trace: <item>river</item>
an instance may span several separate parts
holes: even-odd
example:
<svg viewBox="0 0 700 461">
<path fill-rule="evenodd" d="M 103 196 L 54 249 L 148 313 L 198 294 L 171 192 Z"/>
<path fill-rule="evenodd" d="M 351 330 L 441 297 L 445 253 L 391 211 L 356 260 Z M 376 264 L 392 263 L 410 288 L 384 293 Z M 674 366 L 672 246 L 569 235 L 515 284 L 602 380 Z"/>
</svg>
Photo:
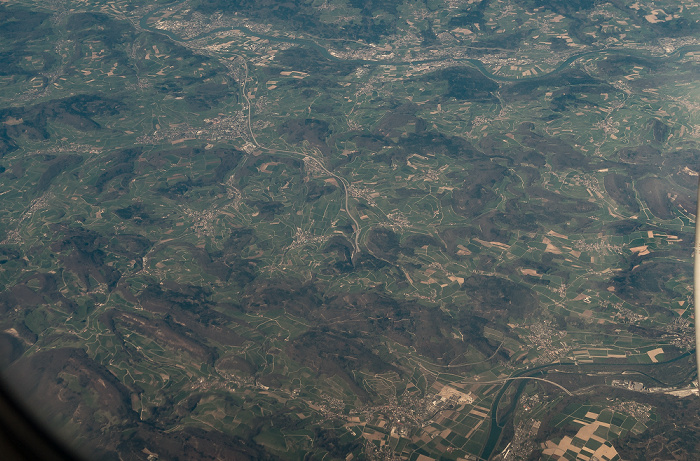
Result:
<svg viewBox="0 0 700 461">
<path fill-rule="evenodd" d="M 345 59 L 339 58 L 330 53 L 327 49 L 312 39 L 290 38 L 270 35 L 253 31 L 244 26 L 226 27 L 217 28 L 188 39 L 184 39 L 169 31 L 156 28 L 148 24 L 148 20 L 156 13 L 165 7 L 172 8 L 172 4 L 161 8 L 155 9 L 142 17 L 139 22 L 140 27 L 146 30 L 168 36 L 172 40 L 178 42 L 188 42 L 201 39 L 221 31 L 232 30 L 239 30 L 248 35 L 271 41 L 285 43 L 291 43 L 303 46 L 311 47 L 319 51 L 321 55 L 330 60 L 353 63 L 359 65 L 414 65 L 445 61 L 445 58 L 437 58 L 421 60 L 379 60 Z M 462 62 L 471 64 L 487 77 L 495 81 L 516 82 L 544 79 L 563 70 L 576 61 L 581 58 L 598 54 L 622 54 L 628 56 L 637 56 L 647 59 L 665 60 L 672 59 L 680 59 L 684 54 L 695 51 L 700 51 L 700 45 L 687 45 L 678 48 L 668 56 L 650 56 L 648 50 L 641 50 L 622 48 L 603 48 L 584 52 L 572 55 L 563 61 L 552 71 L 534 76 L 519 78 L 496 75 L 489 71 L 481 60 L 474 58 L 455 58 L 454 62 Z"/>
<path fill-rule="evenodd" d="M 482 450 L 480 457 L 484 459 L 489 459 L 500 439 L 503 428 L 507 422 L 501 421 L 502 424 L 499 424 L 497 413 L 500 401 L 508 388 L 515 381 L 511 380 L 505 382 L 497 394 L 491 408 L 491 421 L 488 439 Z M 514 373 L 511 377 L 530 376 L 538 374 L 546 374 L 548 368 L 559 367 L 557 368 L 574 366 L 580 369 L 582 374 L 586 368 L 591 368 L 599 372 L 611 367 L 620 368 L 624 368 L 626 364 L 607 364 L 601 363 L 579 364 L 571 362 L 564 362 L 544 365 L 523 370 Z M 528 381 L 519 381 L 518 387 L 510 405 L 504 414 L 504 420 L 510 418 L 514 413 L 515 408 L 524 389 Z M 626 366 L 642 367 L 645 368 L 663 366 L 677 361 L 687 357 L 695 353 L 694 349 L 669 360 L 657 363 L 631 364 Z M 638 371 L 637 372 L 643 374 L 656 381 L 660 382 L 655 378 Z"/>
</svg>

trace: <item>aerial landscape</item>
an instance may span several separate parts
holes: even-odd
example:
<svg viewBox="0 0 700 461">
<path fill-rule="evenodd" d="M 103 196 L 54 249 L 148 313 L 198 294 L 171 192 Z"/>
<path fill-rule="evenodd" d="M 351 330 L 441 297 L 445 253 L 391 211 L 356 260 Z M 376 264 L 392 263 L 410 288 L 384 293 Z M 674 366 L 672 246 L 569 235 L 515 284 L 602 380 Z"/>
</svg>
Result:
<svg viewBox="0 0 700 461">
<path fill-rule="evenodd" d="M 700 2 L 600 0 L 46 0 L 0 0 L 0 375 L 37 417 L 87 460 L 161 460 L 693 460 L 700 451 L 700 407 L 695 360 L 693 285 L 694 230 L 700 151 Z"/>
</svg>

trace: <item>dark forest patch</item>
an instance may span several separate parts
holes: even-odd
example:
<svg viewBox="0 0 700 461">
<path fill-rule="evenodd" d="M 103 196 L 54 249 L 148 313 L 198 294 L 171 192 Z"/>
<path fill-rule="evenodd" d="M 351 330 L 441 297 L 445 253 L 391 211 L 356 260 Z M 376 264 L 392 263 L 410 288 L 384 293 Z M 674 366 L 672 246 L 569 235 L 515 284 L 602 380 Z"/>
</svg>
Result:
<svg viewBox="0 0 700 461">
<path fill-rule="evenodd" d="M 486 35 L 477 41 L 473 42 L 472 46 L 475 53 L 483 55 L 495 52 L 493 51 L 510 50 L 514 51 L 519 48 L 524 40 L 532 34 L 533 30 L 523 29 L 525 30 L 515 29 L 501 34 L 493 33 Z"/>
<path fill-rule="evenodd" d="M 124 148 L 111 153 L 105 156 L 105 162 L 108 166 L 100 174 L 95 182 L 95 187 L 100 194 L 109 182 L 118 177 L 125 176 L 127 180 L 134 176 L 134 163 L 141 153 L 141 148 Z M 124 188 L 129 186 L 121 186 Z"/>
<path fill-rule="evenodd" d="M 213 349 L 201 343 L 202 338 L 197 336 L 183 324 L 172 321 L 172 317 L 168 317 L 164 320 L 150 318 L 130 313 L 114 312 L 112 318 L 113 332 L 119 337 L 132 332 L 154 341 L 163 348 L 186 353 L 196 360 L 213 365 L 217 353 Z"/>
<path fill-rule="evenodd" d="M 485 30 L 486 28 L 485 22 L 486 22 L 484 11 L 489 4 L 489 0 L 485 0 L 474 4 L 470 4 L 458 14 L 450 16 L 448 26 L 454 28 L 459 28 L 474 25 L 478 25 L 480 30 Z"/>
<path fill-rule="evenodd" d="M 0 109 L 0 120 L 5 121 L 10 119 L 20 121 L 4 125 L 2 133 L 6 150 L 11 148 L 15 140 L 23 136 L 33 140 L 42 140 L 50 138 L 46 127 L 49 121 L 62 123 L 80 131 L 89 131 L 101 129 L 101 125 L 92 118 L 96 116 L 113 116 L 119 114 L 125 107 L 124 103 L 95 94 L 87 95 L 83 94 L 50 101 L 26 107 L 16 107 Z"/>
<path fill-rule="evenodd" d="M 648 71 L 656 71 L 660 69 L 662 64 L 658 61 L 639 56 L 610 54 L 602 59 L 597 61 L 595 66 L 609 78 L 629 75 L 635 67 L 640 67 Z"/>
<path fill-rule="evenodd" d="M 314 436 L 313 441 L 314 445 L 322 448 L 328 452 L 332 458 L 339 459 L 346 457 L 346 454 L 352 452 L 362 445 L 360 439 L 349 439 L 345 437 L 341 437 L 335 429 L 326 429 L 316 427 L 318 428 L 314 428 Z"/>
<path fill-rule="evenodd" d="M 343 379 L 360 399 L 367 402 L 372 401 L 372 396 L 363 389 L 362 382 L 358 381 L 354 371 L 366 371 L 370 373 L 385 373 L 391 371 L 400 371 L 391 364 L 383 360 L 370 349 L 363 344 L 361 340 L 344 333 L 312 330 L 295 339 L 289 346 L 288 351 L 291 358 L 323 375 L 332 376 L 338 376 Z"/>
<path fill-rule="evenodd" d="M 451 198 L 451 206 L 456 214 L 469 218 L 473 218 L 484 212 L 489 208 L 494 205 L 498 196 L 492 189 L 480 184 L 469 184 L 465 183 L 462 188 L 453 190 Z"/>
<path fill-rule="evenodd" d="M 360 344 L 372 351 L 385 338 L 415 348 L 421 354 L 436 360 L 449 361 L 466 351 L 471 346 L 486 352 L 496 350 L 480 335 L 479 330 L 468 327 L 469 320 L 465 320 L 461 328 L 470 333 L 462 341 L 453 337 L 454 319 L 434 306 L 425 306 L 412 301 L 397 300 L 384 293 L 374 290 L 357 293 L 328 293 L 321 284 L 309 283 L 301 284 L 292 280 L 265 281 L 257 280 L 247 286 L 242 306 L 247 311 L 262 311 L 267 312 L 284 311 L 292 315 L 297 315 L 310 321 L 325 335 L 342 336 L 356 345 Z M 328 247 L 328 252 L 336 251 L 343 253 L 348 250 L 348 241 L 338 241 Z M 366 365 L 358 362 L 351 366 L 360 368 Z M 347 332 L 361 332 L 346 336 Z M 350 366 L 351 362 L 343 362 L 344 366 Z M 310 356 L 307 360 L 319 360 Z M 466 318 L 464 313 L 459 316 Z"/>
<path fill-rule="evenodd" d="M 374 228 L 367 233 L 367 247 L 373 254 L 381 259 L 387 260 L 395 263 L 401 250 L 401 246 L 399 237 L 393 230 L 386 228 Z"/>
<path fill-rule="evenodd" d="M 4 38 L 9 41 L 22 43 L 32 39 L 41 38 L 46 32 L 43 27 L 45 22 L 52 16 L 48 13 L 32 11 L 18 6 L 12 6 L 0 5 L 0 32 Z M 11 59 L 8 64 L 12 63 Z"/>
<path fill-rule="evenodd" d="M 653 141 L 658 143 L 662 143 L 666 141 L 669 137 L 671 131 L 671 127 L 657 118 L 655 118 L 650 120 L 645 124 L 645 128 L 649 131 L 650 137 Z"/>
<path fill-rule="evenodd" d="M 126 207 L 116 209 L 113 211 L 115 215 L 124 220 L 128 220 L 139 226 L 162 224 L 166 221 L 165 219 L 157 216 L 153 216 L 151 212 L 149 212 L 146 205 L 141 202 L 136 202 Z"/>
<path fill-rule="evenodd" d="M 465 279 L 462 289 L 476 302 L 475 308 L 479 315 L 492 320 L 512 318 L 523 318 L 536 310 L 539 306 L 539 302 L 532 290 L 516 283 L 503 278 L 489 276 L 475 275 Z"/>
<path fill-rule="evenodd" d="M 490 79 L 474 68 L 468 67 L 453 67 L 430 74 L 425 76 L 425 80 L 432 82 L 439 80 L 443 81 L 447 84 L 447 89 L 443 96 L 445 98 L 454 98 L 461 101 L 470 101 L 486 103 L 497 103 L 498 99 L 492 94 L 499 89 L 497 82 Z"/>
<path fill-rule="evenodd" d="M 647 204 L 651 212 L 657 217 L 661 219 L 671 219 L 675 216 L 672 211 L 674 207 L 669 197 L 669 190 L 668 185 L 664 181 L 657 177 L 647 177 L 636 182 L 636 187 L 641 197 Z"/>
<path fill-rule="evenodd" d="M 569 92 L 562 92 L 559 94 L 554 94 L 550 103 L 551 110 L 555 112 L 561 112 L 568 111 L 572 109 L 588 109 L 598 107 L 598 104 L 584 98 L 580 97 L 573 93 Z"/>
<path fill-rule="evenodd" d="M 419 132 L 425 129 L 425 122 L 420 119 L 415 115 L 419 108 L 419 106 L 413 103 L 405 103 L 394 109 L 389 110 L 377 123 L 373 132 L 386 137 L 391 137 L 403 135 L 406 130 L 400 128 L 406 127 L 406 125 L 413 125 L 413 132 Z"/>
<path fill-rule="evenodd" d="M 16 361 L 9 367 L 5 376 L 13 386 L 21 390 L 24 401 L 30 403 L 31 408 L 41 414 L 43 421 L 61 427 L 70 419 L 74 425 L 80 424 L 82 434 L 90 438 L 102 437 L 102 431 L 116 423 L 121 424 L 136 423 L 137 417 L 130 404 L 130 391 L 107 369 L 89 358 L 83 349 L 63 348 L 42 351 Z M 77 387 L 63 377 L 73 377 L 78 385 Z"/>
<path fill-rule="evenodd" d="M 639 211 L 639 207 L 631 181 L 624 176 L 616 173 L 608 173 L 604 179 L 604 186 L 607 193 L 620 205 L 628 208 L 635 213 Z"/>
<path fill-rule="evenodd" d="M 138 459 L 143 457 L 143 447 L 148 446 L 158 447 L 158 455 L 163 459 L 213 460 L 218 459 L 241 461 L 269 461 L 275 459 L 266 452 L 264 447 L 254 442 L 253 438 L 256 434 L 253 429 L 244 434 L 245 438 L 212 430 L 206 430 L 196 427 L 189 427 L 173 432 L 166 432 L 148 424 L 139 424 L 136 431 L 129 431 L 127 436 L 119 436 L 124 439 L 118 446 L 118 451 L 123 459 Z M 184 416 L 192 413 L 177 403 L 179 412 Z"/>
<path fill-rule="evenodd" d="M 297 0 L 282 2 L 271 0 L 242 0 L 233 2 L 226 0 L 199 0 L 196 10 L 205 14 L 220 12 L 231 14 L 240 13 L 266 23 L 277 24 L 288 29 L 308 31 L 314 31 L 315 35 L 326 38 L 362 40 L 372 43 L 377 43 L 385 36 L 395 32 L 396 28 L 395 24 L 398 13 L 397 7 L 402 3 L 396 0 L 384 1 L 358 0 L 352 0 L 349 5 L 360 10 L 359 15 L 348 22 L 340 25 L 325 22 L 321 20 L 319 10 L 310 3 Z"/>
<path fill-rule="evenodd" d="M 518 96 L 529 98 L 538 98 L 543 97 L 545 93 L 552 90 L 552 88 L 558 88 L 560 92 L 587 93 L 596 95 L 607 92 L 613 94 L 618 91 L 607 82 L 593 77 L 587 73 L 577 69 L 570 68 L 558 73 L 552 75 L 526 81 L 516 82 L 504 85 L 502 92 L 509 97 Z"/>
<path fill-rule="evenodd" d="M 207 187 L 214 186 L 223 187 L 221 185 L 225 180 L 231 171 L 237 167 L 244 156 L 244 153 L 234 148 L 227 148 L 213 149 L 208 151 L 198 147 L 164 151 L 148 157 L 149 163 L 155 166 L 162 166 L 181 158 L 190 158 L 200 156 L 210 156 L 219 157 L 219 163 L 213 172 L 196 177 L 178 181 L 173 184 L 166 184 L 157 189 L 158 192 L 174 200 L 181 198 L 191 191 Z"/>
<path fill-rule="evenodd" d="M 107 256 L 108 240 L 100 234 L 90 229 L 61 226 L 56 229 L 64 235 L 51 244 L 51 249 L 57 253 L 64 268 L 76 275 L 86 289 L 93 289 L 95 285 L 92 279 L 107 285 L 108 290 L 113 289 L 121 277 L 121 273 L 107 264 Z"/>
<path fill-rule="evenodd" d="M 623 148 L 617 151 L 620 161 L 627 163 L 632 163 L 634 164 L 639 163 L 658 162 L 662 157 L 662 153 L 658 148 L 648 144 L 626 148 Z"/>
<path fill-rule="evenodd" d="M 407 152 L 418 153 L 424 156 L 444 155 L 452 159 L 469 160 L 482 158 L 486 158 L 483 153 L 474 147 L 470 142 L 463 138 L 456 136 L 451 136 L 436 132 L 427 132 L 419 134 L 412 134 L 400 139 L 399 146 Z"/>
<path fill-rule="evenodd" d="M 324 196 L 329 195 L 339 189 L 331 184 L 322 181 L 316 180 L 311 180 L 306 183 L 307 190 L 305 200 L 307 202 L 313 202 L 319 199 Z"/>
<path fill-rule="evenodd" d="M 522 143 L 548 158 L 554 169 L 584 169 L 588 167 L 589 162 L 585 155 L 566 142 L 558 138 L 539 134 L 533 131 L 534 124 L 528 123 L 521 125 L 518 130 L 518 134 L 522 135 Z"/>
<path fill-rule="evenodd" d="M 671 280 L 683 276 L 688 276 L 686 267 L 673 263 L 661 261 L 647 261 L 635 256 L 630 263 L 630 267 L 620 272 L 611 280 L 617 295 L 631 303 L 643 306 L 651 312 L 662 308 L 653 305 L 652 296 L 661 295 L 666 299 L 673 299 L 681 296 L 668 288 L 664 285 Z"/>
<path fill-rule="evenodd" d="M 162 285 L 158 284 L 152 284 L 147 286 L 138 296 L 139 301 L 147 311 L 156 313 L 165 314 L 175 309 L 200 314 L 212 306 L 210 299 L 210 292 L 202 287 L 187 285 L 173 284 L 171 283 Z"/>
<path fill-rule="evenodd" d="M 336 235 L 329 240 L 322 250 L 324 254 L 329 254 L 333 257 L 333 261 L 327 271 L 329 273 L 345 273 L 353 271 L 355 267 L 352 260 L 353 245 L 346 237 Z"/>
<path fill-rule="evenodd" d="M 238 91 L 237 86 L 226 83 L 217 83 L 209 82 L 194 85 L 191 93 L 185 95 L 184 99 L 190 108 L 194 111 L 203 111 L 211 109 L 221 103 L 225 100 L 237 95 Z"/>
<path fill-rule="evenodd" d="M 19 306 L 26 307 L 34 307 L 49 303 L 56 304 L 60 303 L 64 309 L 70 312 L 76 311 L 77 305 L 75 301 L 66 297 L 60 291 L 58 287 L 58 280 L 56 274 L 52 274 L 37 272 L 25 277 L 13 286 L 8 288 L 0 294 L 0 312 L 7 312 L 13 310 Z"/>
<path fill-rule="evenodd" d="M 328 145 L 326 141 L 332 132 L 328 122 L 322 120 L 308 119 L 301 119 L 291 120 L 284 123 L 277 129 L 279 133 L 286 136 L 290 143 L 299 143 L 306 141 L 313 146 L 317 147 L 325 156 L 330 153 Z"/>
<path fill-rule="evenodd" d="M 284 67 L 292 70 L 305 72 L 311 74 L 343 76 L 347 75 L 355 69 L 355 65 L 348 62 L 337 62 L 329 59 L 322 55 L 320 51 L 315 48 L 307 47 L 296 47 L 278 52 L 275 57 L 275 62 Z"/>
<path fill-rule="evenodd" d="M 237 356 L 226 356 L 219 359 L 216 363 L 216 367 L 218 370 L 222 370 L 226 372 L 231 372 L 234 374 L 241 374 L 245 376 L 252 376 L 257 371 L 254 365 L 253 365 L 248 361 L 241 357 Z"/>
<path fill-rule="evenodd" d="M 473 218 L 487 211 L 491 206 L 495 205 L 496 200 L 499 198 L 493 189 L 497 184 L 510 174 L 508 169 L 494 162 L 488 161 L 474 161 L 469 165 L 474 168 L 466 172 L 466 178 L 462 186 L 453 190 L 449 202 L 455 212 L 463 217 Z M 461 174 L 456 172 L 449 175 L 452 179 L 457 179 Z"/>
<path fill-rule="evenodd" d="M 62 155 L 52 161 L 46 168 L 40 177 L 37 183 L 36 188 L 38 192 L 43 192 L 48 189 L 54 179 L 64 171 L 71 169 L 82 163 L 83 159 L 80 155 L 73 154 L 71 155 Z"/>
<path fill-rule="evenodd" d="M 131 260 L 134 260 L 135 264 L 140 268 L 142 267 L 143 258 L 154 243 L 141 235 L 121 233 L 116 235 L 110 240 L 109 245 L 110 251 L 116 254 L 121 255 Z"/>
<path fill-rule="evenodd" d="M 259 215 L 261 219 L 269 221 L 274 219 L 275 215 L 279 214 L 284 212 L 284 204 L 281 202 L 272 200 L 268 201 L 257 200 L 257 201 L 250 202 L 250 205 L 256 207 L 258 211 Z"/>
<path fill-rule="evenodd" d="M 566 2 L 562 2 L 555 0 L 521 0 L 517 3 L 521 3 L 527 9 L 545 8 L 552 11 L 568 17 L 578 17 L 584 14 L 596 6 L 597 0 L 571 0 Z"/>
</svg>

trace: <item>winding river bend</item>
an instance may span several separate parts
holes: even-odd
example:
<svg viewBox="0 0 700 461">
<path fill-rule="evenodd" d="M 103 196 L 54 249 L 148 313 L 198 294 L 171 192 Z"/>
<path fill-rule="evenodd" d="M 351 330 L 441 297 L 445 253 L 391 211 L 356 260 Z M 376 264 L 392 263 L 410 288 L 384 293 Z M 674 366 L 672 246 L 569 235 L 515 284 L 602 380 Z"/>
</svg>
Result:
<svg viewBox="0 0 700 461">
<path fill-rule="evenodd" d="M 243 25 L 216 28 L 191 38 L 184 38 L 170 31 L 157 28 L 148 24 L 149 18 L 166 7 L 155 9 L 142 17 L 139 22 L 140 27 L 151 32 L 165 35 L 174 41 L 184 43 L 202 39 L 222 31 L 233 30 L 239 30 L 250 36 L 275 42 L 288 43 L 314 48 L 325 58 L 332 61 L 374 66 L 385 65 L 413 65 L 444 61 L 444 57 L 420 60 L 383 60 L 343 59 L 334 55 L 316 41 L 310 39 L 292 38 L 270 35 L 254 31 Z M 599 55 L 614 54 L 659 60 L 678 60 L 688 53 L 700 50 L 700 45 L 684 45 L 666 56 L 651 56 L 648 51 L 626 48 L 604 48 L 587 51 L 572 55 L 563 61 L 554 69 L 548 72 L 532 76 L 520 78 L 496 75 L 489 70 L 480 59 L 472 58 L 455 58 L 451 61 L 472 64 L 485 76 L 495 81 L 510 82 L 517 82 L 544 79 L 560 72 L 581 58 Z"/>
<path fill-rule="evenodd" d="M 490 425 L 489 436 L 480 456 L 484 459 L 489 459 L 500 439 L 502 431 L 506 424 L 508 419 L 512 417 L 520 397 L 528 381 L 518 381 L 518 387 L 515 394 L 500 421 L 497 414 L 500 402 L 508 388 L 515 380 L 505 382 L 497 394 L 492 404 L 490 415 Z M 606 364 L 602 363 L 580 364 L 572 362 L 563 362 L 543 365 L 519 371 L 513 374 L 512 377 L 536 376 L 545 374 L 552 368 L 568 368 L 575 367 L 581 373 L 600 372 L 608 368 L 623 368 L 626 364 Z M 694 349 L 669 360 L 656 363 L 634 364 L 634 368 L 647 368 L 663 366 L 684 359 L 696 353 Z M 671 386 L 676 386 L 682 383 L 665 383 L 642 372 L 634 371 L 645 375 L 662 385 Z M 617 370 L 620 374 L 625 372 Z"/>
</svg>

